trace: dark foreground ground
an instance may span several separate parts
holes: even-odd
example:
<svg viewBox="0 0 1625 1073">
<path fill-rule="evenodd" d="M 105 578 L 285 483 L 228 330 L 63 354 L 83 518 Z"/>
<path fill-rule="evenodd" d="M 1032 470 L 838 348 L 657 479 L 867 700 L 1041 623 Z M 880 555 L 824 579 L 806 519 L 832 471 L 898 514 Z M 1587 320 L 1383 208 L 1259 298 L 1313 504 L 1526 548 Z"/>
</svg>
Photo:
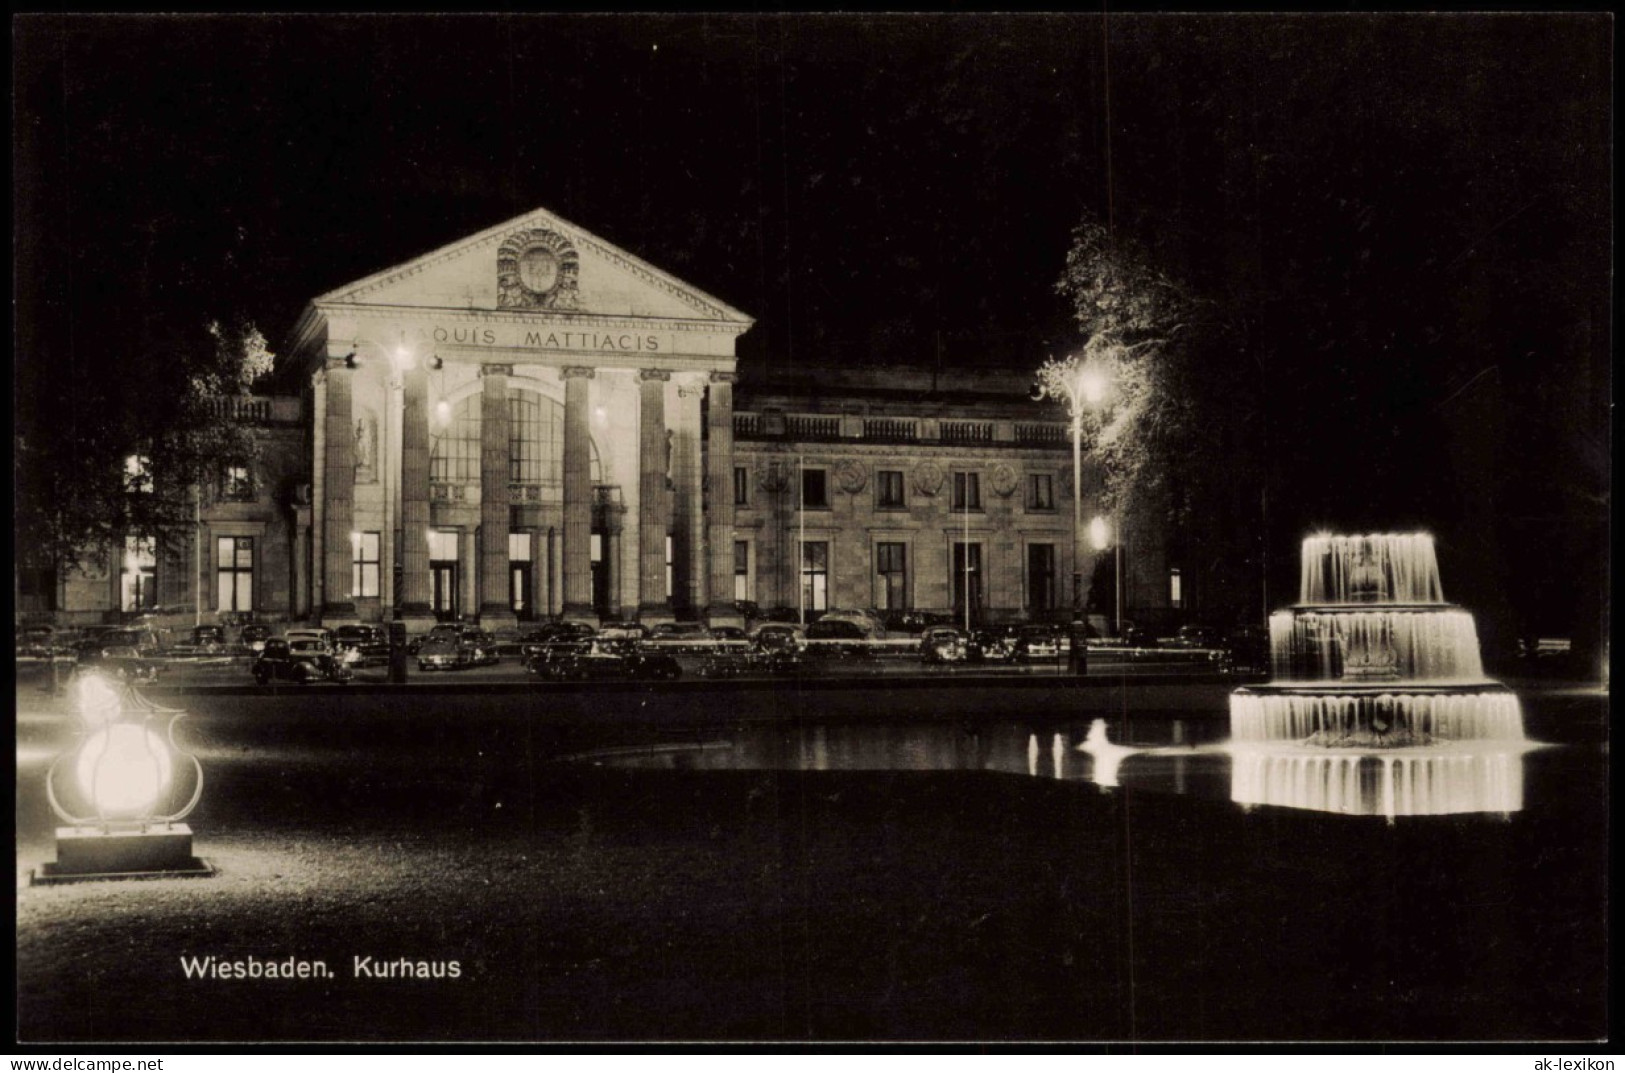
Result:
<svg viewBox="0 0 1625 1073">
<path fill-rule="evenodd" d="M 372 753 L 338 722 L 327 736 L 312 731 L 308 698 L 290 700 L 283 748 L 274 709 L 256 711 L 254 727 L 201 718 L 197 734 L 209 747 L 209 792 L 192 821 L 216 878 L 27 888 L 25 867 L 51 857 L 50 820 L 19 745 L 18 1034 L 23 1041 L 944 1040 L 1594 1040 L 1606 1037 L 1606 753 L 1587 732 L 1583 763 L 1529 762 L 1526 809 L 1505 819 L 1344 817 L 990 772 L 846 772 L 627 770 L 555 762 L 559 736 L 505 717 L 458 724 L 463 704 Z M 324 960 L 334 980 L 186 980 L 181 957 Z M 355 979 L 355 958 L 459 962 L 458 980 Z"/>
</svg>

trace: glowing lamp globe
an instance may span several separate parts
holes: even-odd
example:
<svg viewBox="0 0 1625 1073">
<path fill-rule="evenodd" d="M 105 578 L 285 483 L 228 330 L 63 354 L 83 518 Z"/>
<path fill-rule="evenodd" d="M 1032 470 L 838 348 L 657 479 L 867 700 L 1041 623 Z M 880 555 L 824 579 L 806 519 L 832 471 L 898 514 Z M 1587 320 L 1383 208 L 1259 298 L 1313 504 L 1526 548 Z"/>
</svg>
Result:
<svg viewBox="0 0 1625 1073">
<path fill-rule="evenodd" d="M 118 723 L 103 728 L 89 736 L 79 752 L 75 768 L 79 788 L 96 807 L 98 814 L 108 819 L 131 819 L 148 816 L 168 789 L 172 774 L 172 765 L 168 745 L 153 731 L 138 724 Z"/>
</svg>

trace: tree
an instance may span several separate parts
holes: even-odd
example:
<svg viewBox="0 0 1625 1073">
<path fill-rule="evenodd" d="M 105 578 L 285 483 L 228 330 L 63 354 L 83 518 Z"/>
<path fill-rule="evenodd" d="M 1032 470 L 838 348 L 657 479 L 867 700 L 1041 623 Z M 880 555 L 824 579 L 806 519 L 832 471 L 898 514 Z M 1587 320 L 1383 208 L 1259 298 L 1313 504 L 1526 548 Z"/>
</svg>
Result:
<svg viewBox="0 0 1625 1073">
<path fill-rule="evenodd" d="M 1103 507 L 1120 517 L 1127 512 L 1162 525 L 1170 536 L 1172 552 L 1190 562 L 1197 576 L 1207 579 L 1211 605 L 1239 611 L 1256 549 L 1248 539 L 1262 476 L 1262 426 L 1258 369 L 1249 355 L 1248 326 L 1219 303 L 1193 293 L 1157 265 L 1143 247 L 1088 218 L 1076 230 L 1056 290 L 1069 301 L 1083 341 L 1079 355 L 1046 365 L 1039 375 L 1053 378 L 1055 365 L 1089 369 L 1110 386 L 1097 410 L 1086 410 L 1082 425 L 1084 444 L 1104 473 Z"/>
<path fill-rule="evenodd" d="M 131 363 L 122 355 L 104 355 L 80 363 L 71 359 L 34 374 L 19 393 L 15 465 L 19 566 L 70 567 L 134 534 L 170 538 L 191 529 L 198 490 L 212 486 L 223 462 L 252 462 L 257 448 L 249 430 L 236 422 L 227 400 L 248 394 L 254 383 L 269 374 L 275 361 L 262 334 L 251 322 L 212 322 L 159 349 L 150 359 Z"/>
</svg>

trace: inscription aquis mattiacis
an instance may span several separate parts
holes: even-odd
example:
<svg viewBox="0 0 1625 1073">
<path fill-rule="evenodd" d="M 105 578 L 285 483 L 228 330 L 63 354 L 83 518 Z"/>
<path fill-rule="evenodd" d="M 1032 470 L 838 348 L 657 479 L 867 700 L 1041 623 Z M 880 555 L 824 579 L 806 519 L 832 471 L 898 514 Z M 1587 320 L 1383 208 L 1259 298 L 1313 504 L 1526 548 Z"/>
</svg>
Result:
<svg viewBox="0 0 1625 1073">
<path fill-rule="evenodd" d="M 511 347 L 551 350 L 626 353 L 660 353 L 671 350 L 669 342 L 656 333 L 638 332 L 563 330 L 524 328 L 509 329 L 476 326 L 456 327 L 436 326 L 431 333 L 435 343 L 472 346 Z"/>
</svg>

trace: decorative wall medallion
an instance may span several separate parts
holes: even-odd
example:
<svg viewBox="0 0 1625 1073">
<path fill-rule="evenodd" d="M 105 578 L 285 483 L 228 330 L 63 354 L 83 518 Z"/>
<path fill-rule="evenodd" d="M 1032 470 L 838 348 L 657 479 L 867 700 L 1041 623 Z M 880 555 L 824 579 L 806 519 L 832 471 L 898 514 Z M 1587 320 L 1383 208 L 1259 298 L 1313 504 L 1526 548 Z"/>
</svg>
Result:
<svg viewBox="0 0 1625 1073">
<path fill-rule="evenodd" d="M 994 492 L 1002 498 L 1007 498 L 1014 493 L 1018 485 L 1018 477 L 1014 469 L 1009 464 L 1001 463 L 993 468 L 991 475 L 991 484 Z"/>
<path fill-rule="evenodd" d="M 787 468 L 782 461 L 768 461 L 761 464 L 758 479 L 762 490 L 771 493 L 782 492 L 789 485 L 789 477 Z"/>
<path fill-rule="evenodd" d="M 925 496 L 934 496 L 940 489 L 944 481 L 944 473 L 941 467 L 934 462 L 927 461 L 916 467 L 914 475 L 914 483 L 916 491 Z"/>
<path fill-rule="evenodd" d="M 498 308 L 574 310 L 579 308 L 579 256 L 570 241 L 551 229 L 531 229 L 514 234 L 504 241 L 497 252 Z"/>
<path fill-rule="evenodd" d="M 861 492 L 866 485 L 868 476 L 867 467 L 858 461 L 849 459 L 839 464 L 836 471 L 837 480 L 842 490 L 849 494 L 855 494 Z"/>
</svg>

